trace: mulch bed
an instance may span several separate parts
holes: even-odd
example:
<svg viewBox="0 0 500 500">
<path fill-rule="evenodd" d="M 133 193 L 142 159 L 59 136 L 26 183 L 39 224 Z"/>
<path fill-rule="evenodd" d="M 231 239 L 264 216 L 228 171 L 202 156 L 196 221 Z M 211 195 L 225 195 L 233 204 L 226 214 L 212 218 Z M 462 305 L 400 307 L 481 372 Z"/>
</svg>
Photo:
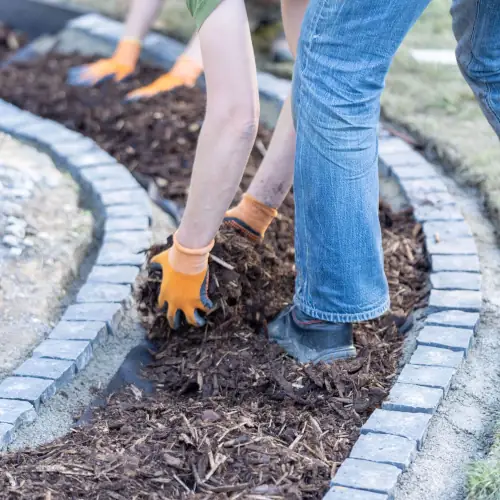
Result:
<svg viewBox="0 0 500 500">
<path fill-rule="evenodd" d="M 298 364 L 266 340 L 265 323 L 292 299 L 294 278 L 293 225 L 293 198 L 289 195 L 278 219 L 270 228 L 263 245 L 253 245 L 230 229 L 221 229 L 213 252 L 218 261 L 211 260 L 211 297 L 218 303 L 203 331 L 185 327 L 181 331 L 169 332 L 164 316 L 154 310 L 161 276 L 150 270 L 138 292 L 138 307 L 150 336 L 158 346 L 154 363 L 143 373 L 156 384 L 155 394 L 147 395 L 132 387 L 110 397 L 106 408 L 95 410 L 93 424 L 77 429 L 64 438 L 31 451 L 7 454 L 0 458 L 0 498 L 62 498 L 269 499 L 320 499 L 339 464 L 346 458 L 364 422 L 386 396 L 397 369 L 403 340 L 396 326 L 403 324 L 412 310 L 425 304 L 427 265 L 423 249 L 423 234 L 409 211 L 394 213 L 382 202 L 380 210 L 386 271 L 389 281 L 393 310 L 377 320 L 356 325 L 354 336 L 359 355 L 352 360 L 314 366 Z M 148 68 L 129 82 L 117 86 L 106 84 L 100 89 L 69 89 L 63 81 L 67 68 L 82 58 L 49 58 L 45 61 L 1 71 L 0 97 L 47 118 L 54 119 L 89 136 L 130 169 L 154 178 L 165 196 L 184 202 L 196 140 L 203 116 L 205 96 L 198 90 L 182 89 L 144 103 L 122 104 L 119 99 L 128 91 L 153 78 L 159 72 Z M 270 135 L 262 129 L 241 187 L 247 186 Z M 163 248 L 155 247 L 150 256 Z"/>
</svg>

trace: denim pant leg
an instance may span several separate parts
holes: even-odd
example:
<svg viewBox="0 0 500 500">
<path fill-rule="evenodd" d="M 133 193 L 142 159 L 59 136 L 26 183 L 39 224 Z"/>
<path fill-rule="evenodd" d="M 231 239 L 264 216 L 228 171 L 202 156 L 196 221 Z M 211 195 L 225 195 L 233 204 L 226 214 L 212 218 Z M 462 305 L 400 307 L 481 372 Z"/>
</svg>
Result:
<svg viewBox="0 0 500 500">
<path fill-rule="evenodd" d="M 457 40 L 456 57 L 462 73 L 472 89 L 486 117 L 496 133 L 500 138 L 500 2 L 496 0 L 453 0 L 451 11 L 453 22 L 453 30 Z"/>
<path fill-rule="evenodd" d="M 296 209 L 296 232 L 295 236 L 297 276 L 294 302 L 305 313 L 315 318 L 335 322 L 351 322 L 371 319 L 381 315 L 389 306 L 388 287 L 384 272 L 378 206 L 379 198 L 377 129 L 380 109 L 380 97 L 386 74 L 395 52 L 409 29 L 427 5 L 430 0 L 311 0 L 302 27 L 293 85 L 293 105 L 297 136 L 294 190 Z"/>
</svg>

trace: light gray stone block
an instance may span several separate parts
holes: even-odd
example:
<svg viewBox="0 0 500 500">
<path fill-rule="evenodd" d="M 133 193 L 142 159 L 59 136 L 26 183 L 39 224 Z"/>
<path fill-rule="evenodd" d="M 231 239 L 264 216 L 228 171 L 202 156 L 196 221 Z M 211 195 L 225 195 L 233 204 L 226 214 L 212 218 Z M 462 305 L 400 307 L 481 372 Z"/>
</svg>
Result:
<svg viewBox="0 0 500 500">
<path fill-rule="evenodd" d="M 481 274 L 477 273 L 457 272 L 440 272 L 438 273 L 431 273 L 430 278 L 432 288 L 442 290 L 481 290 Z"/>
<path fill-rule="evenodd" d="M 28 377 L 9 377 L 0 382 L 0 399 L 12 399 L 26 401 L 30 402 L 34 407 L 37 412 L 41 402 L 44 402 L 54 395 L 56 390 L 55 385 L 53 380 Z"/>
<path fill-rule="evenodd" d="M 477 255 L 477 249 L 474 239 L 470 237 L 463 237 L 452 239 L 441 240 L 437 243 L 434 236 L 432 236 L 426 240 L 427 251 L 431 254 L 440 255 Z"/>
<path fill-rule="evenodd" d="M 99 149 L 96 149 L 95 151 L 84 153 L 77 154 L 73 156 L 69 156 L 68 159 L 70 166 L 76 169 L 80 169 L 89 167 L 105 165 L 116 164 L 116 160 L 110 155 Z"/>
<path fill-rule="evenodd" d="M 108 218 L 105 225 L 105 231 L 108 232 L 133 231 L 147 231 L 150 225 L 149 222 L 149 218 L 145 216 L 136 216 L 138 217 L 122 218 Z"/>
<path fill-rule="evenodd" d="M 410 360 L 410 364 L 418 365 L 435 366 L 457 368 L 459 367 L 464 358 L 464 351 L 454 351 L 436 347 L 418 346 Z"/>
<path fill-rule="evenodd" d="M 436 192 L 432 191 L 426 192 L 415 189 L 411 190 L 405 191 L 407 197 L 415 208 L 415 212 L 422 207 L 426 209 L 430 206 L 440 210 L 444 209 L 446 212 L 446 207 L 454 207 L 455 205 L 454 199 L 449 192 L 445 191 L 444 192 L 438 191 Z M 407 181 L 414 183 L 421 182 L 419 181 Z"/>
<path fill-rule="evenodd" d="M 417 385 L 396 383 L 392 388 L 387 399 L 382 404 L 382 408 L 387 410 L 417 413 L 434 413 L 439 405 L 443 397 L 443 391 L 440 389 Z"/>
<path fill-rule="evenodd" d="M 425 326 L 419 333 L 417 339 L 417 345 L 438 347 L 452 350 L 453 351 L 462 351 L 467 355 L 469 349 L 470 349 L 473 337 L 473 329 L 456 328 L 452 327 L 436 326 Z"/>
<path fill-rule="evenodd" d="M 108 218 L 126 218 L 144 215 L 144 216 L 148 217 L 151 222 L 152 217 L 152 213 L 151 204 L 146 205 L 144 204 L 132 204 L 128 205 L 113 205 L 105 207 L 105 212 Z"/>
<path fill-rule="evenodd" d="M 103 239 L 103 245 L 114 244 L 120 245 L 123 251 L 127 251 L 133 253 L 141 252 L 149 249 L 151 245 L 151 233 L 148 231 L 118 231 L 114 232 L 105 232 Z"/>
<path fill-rule="evenodd" d="M 19 129 L 31 122 L 30 114 L 20 113 L 18 114 L 14 114 L 10 116 L 2 116 L 2 119 L 0 123 L 0 130 L 6 130 L 9 132 L 16 132 L 19 127 Z"/>
<path fill-rule="evenodd" d="M 332 482 L 334 486 L 341 486 L 390 495 L 392 495 L 401 472 L 399 468 L 390 465 L 348 458 L 344 462 L 337 472 Z"/>
<path fill-rule="evenodd" d="M 100 345 L 107 339 L 108 331 L 106 323 L 101 321 L 81 321 L 83 322 L 60 321 L 50 334 L 48 338 L 54 340 L 85 340 L 89 341 L 94 345 Z"/>
<path fill-rule="evenodd" d="M 361 434 L 376 433 L 400 436 L 417 442 L 417 448 L 421 449 L 426 436 L 431 417 L 431 414 L 425 413 L 415 413 L 392 411 L 379 409 L 375 410 L 361 429 Z"/>
<path fill-rule="evenodd" d="M 464 221 L 463 216 L 458 207 L 454 204 L 449 205 L 445 204 L 437 206 L 432 204 L 414 205 L 414 217 L 418 222 L 437 221 Z"/>
<path fill-rule="evenodd" d="M 151 203 L 145 191 L 142 188 L 138 187 L 136 189 L 132 189 L 119 191 L 113 191 L 101 193 L 101 200 L 104 206 L 122 205 L 135 204 L 147 206 Z"/>
<path fill-rule="evenodd" d="M 124 179 L 135 180 L 128 170 L 122 165 L 117 163 L 117 164 L 101 166 L 95 166 L 84 169 L 81 174 L 84 179 L 90 182 L 101 179 L 112 179 L 117 178 Z"/>
<path fill-rule="evenodd" d="M 32 423 L 36 418 L 36 413 L 32 404 L 26 401 L 4 399 L 0 399 L 0 423 L 5 423 L 13 425 L 14 429 L 23 424 Z"/>
<path fill-rule="evenodd" d="M 350 454 L 350 458 L 365 460 L 392 465 L 399 468 L 403 471 L 407 469 L 412 462 L 416 454 L 416 441 L 399 436 L 384 434 L 369 433 L 360 436 L 356 442 Z"/>
<path fill-rule="evenodd" d="M 436 222 L 430 221 L 423 224 L 423 229 L 427 237 L 431 238 L 435 241 L 438 240 L 442 242 L 446 242 L 460 238 L 472 237 L 472 233 L 468 224 L 464 221 L 458 221 Z"/>
<path fill-rule="evenodd" d="M 409 151 L 401 152 L 394 152 L 390 154 L 382 153 L 382 157 L 383 161 L 387 163 L 391 168 L 398 167 L 403 167 L 408 168 L 417 167 L 421 165 L 430 165 L 424 158 L 424 157 L 415 151 L 411 149 Z M 436 177 L 437 173 L 433 176 Z"/>
<path fill-rule="evenodd" d="M 118 176 L 115 178 L 99 179 L 92 181 L 92 188 L 100 192 L 120 192 L 126 190 L 133 190 L 138 188 L 139 184 L 132 178 L 128 178 L 125 176 Z"/>
<path fill-rule="evenodd" d="M 448 193 L 447 187 L 441 179 L 442 178 L 434 178 L 432 179 L 404 179 L 400 181 L 402 187 L 408 196 L 413 197 L 420 198 L 426 195 L 433 193 Z"/>
<path fill-rule="evenodd" d="M 130 285 L 126 285 L 109 283 L 91 283 L 89 282 L 81 288 L 77 296 L 76 301 L 78 303 L 89 303 L 116 302 L 122 304 L 130 297 L 131 291 Z"/>
<path fill-rule="evenodd" d="M 480 270 L 479 260 L 477 255 L 464 256 L 440 255 L 432 255 L 431 258 L 432 270 L 435 272 L 447 271 L 468 272 L 473 272 L 478 273 Z"/>
<path fill-rule="evenodd" d="M 446 310 L 429 315 L 426 319 L 425 323 L 426 325 L 449 326 L 460 328 L 470 328 L 475 330 L 479 321 L 480 317 L 479 313 L 477 312 L 472 313 L 458 310 Z"/>
<path fill-rule="evenodd" d="M 33 351 L 33 357 L 37 357 L 64 360 L 69 360 L 74 362 L 78 371 L 83 369 L 89 362 L 92 356 L 92 344 L 88 341 L 58 340 L 48 339 L 39 344 L 40 345 Z"/>
<path fill-rule="evenodd" d="M 122 306 L 117 303 L 87 303 L 83 304 L 76 304 L 69 307 L 64 314 L 62 319 L 65 321 L 82 321 L 86 322 L 91 321 L 102 321 L 106 323 L 111 333 L 115 332 L 123 316 Z"/>
<path fill-rule="evenodd" d="M 12 442 L 13 438 L 14 426 L 10 424 L 4 423 L 0 423 L 0 449 L 2 449 L 9 445 Z"/>
<path fill-rule="evenodd" d="M 140 253 L 134 253 L 114 242 L 102 246 L 98 255 L 96 262 L 97 265 L 102 266 L 133 266 L 140 267 L 146 262 L 146 256 L 144 252 Z"/>
<path fill-rule="evenodd" d="M 389 497 L 387 495 L 365 491 L 342 487 L 338 486 L 335 486 L 329 490 L 323 500 L 389 500 Z"/>
<path fill-rule="evenodd" d="M 403 369 L 398 378 L 398 383 L 403 384 L 412 384 L 435 388 L 441 389 L 444 395 L 446 395 L 450 387 L 452 379 L 456 371 L 456 369 L 448 367 L 430 366 L 406 364 Z"/>
<path fill-rule="evenodd" d="M 433 166 L 423 160 L 408 167 L 407 164 L 397 165 L 391 162 L 391 161 L 388 157 L 389 164 L 393 175 L 399 179 L 399 181 L 406 180 L 429 179 L 434 179 L 439 177 L 439 175 Z"/>
<path fill-rule="evenodd" d="M 460 309 L 469 312 L 476 312 L 481 310 L 482 300 L 482 295 L 480 291 L 460 290 L 440 290 L 432 289 L 429 299 L 429 308 L 432 312 L 441 310 L 454 309 Z"/>
<path fill-rule="evenodd" d="M 95 265 L 88 277 L 87 282 L 88 285 L 97 283 L 118 284 L 126 285 L 134 283 L 140 270 L 136 267 L 132 266 L 99 266 Z M 117 300 L 111 300 L 108 302 L 117 302 Z M 79 301 L 83 303 L 83 300 Z M 106 302 L 105 300 L 100 302 Z"/>
<path fill-rule="evenodd" d="M 74 361 L 54 359 L 31 357 L 23 363 L 14 371 L 14 375 L 50 379 L 55 381 L 56 390 L 68 383 L 73 378 L 76 371 L 76 366 Z"/>
<path fill-rule="evenodd" d="M 403 153 L 409 155 L 416 154 L 413 148 L 406 143 L 402 140 L 396 137 L 391 137 L 384 139 L 379 140 L 379 155 L 383 158 L 386 156 L 399 154 Z"/>
<path fill-rule="evenodd" d="M 73 157 L 79 155 L 85 154 L 89 152 L 96 147 L 95 143 L 90 139 L 86 138 L 82 136 L 81 139 L 69 142 L 67 141 L 52 143 L 50 146 L 52 153 L 61 158 Z"/>
</svg>

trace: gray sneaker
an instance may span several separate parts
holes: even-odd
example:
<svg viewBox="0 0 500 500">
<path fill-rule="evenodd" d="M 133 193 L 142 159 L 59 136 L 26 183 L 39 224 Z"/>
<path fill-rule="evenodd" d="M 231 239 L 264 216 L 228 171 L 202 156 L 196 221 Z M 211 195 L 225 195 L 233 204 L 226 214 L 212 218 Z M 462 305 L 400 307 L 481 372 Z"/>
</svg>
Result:
<svg viewBox="0 0 500 500">
<path fill-rule="evenodd" d="M 353 344 L 352 324 L 346 323 L 332 323 L 315 319 L 303 313 L 294 305 L 289 305 L 268 325 L 268 333 L 270 341 L 277 343 L 290 355 L 302 363 L 310 363 L 329 362 L 340 359 L 356 357 L 356 350 Z"/>
</svg>

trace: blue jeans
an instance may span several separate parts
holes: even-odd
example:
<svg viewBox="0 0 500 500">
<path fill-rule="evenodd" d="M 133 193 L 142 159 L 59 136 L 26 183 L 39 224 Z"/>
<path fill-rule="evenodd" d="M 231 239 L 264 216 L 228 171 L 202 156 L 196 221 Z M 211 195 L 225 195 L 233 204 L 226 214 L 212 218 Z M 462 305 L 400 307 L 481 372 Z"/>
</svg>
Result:
<svg viewBox="0 0 500 500">
<path fill-rule="evenodd" d="M 377 128 L 380 111 L 380 97 L 388 69 L 395 53 L 406 34 L 428 4 L 430 0 L 310 0 L 301 31 L 293 85 L 293 108 L 297 137 L 294 187 L 296 232 L 295 236 L 297 276 L 294 303 L 305 313 L 315 318 L 333 322 L 355 322 L 379 317 L 389 306 L 388 286 L 384 273 L 380 226 L 378 216 L 378 155 Z M 458 41 L 457 55 L 461 68 L 479 99 L 485 113 L 498 132 L 500 105 L 500 9 L 497 0 L 455 0 L 453 8 L 454 28 Z"/>
</svg>

